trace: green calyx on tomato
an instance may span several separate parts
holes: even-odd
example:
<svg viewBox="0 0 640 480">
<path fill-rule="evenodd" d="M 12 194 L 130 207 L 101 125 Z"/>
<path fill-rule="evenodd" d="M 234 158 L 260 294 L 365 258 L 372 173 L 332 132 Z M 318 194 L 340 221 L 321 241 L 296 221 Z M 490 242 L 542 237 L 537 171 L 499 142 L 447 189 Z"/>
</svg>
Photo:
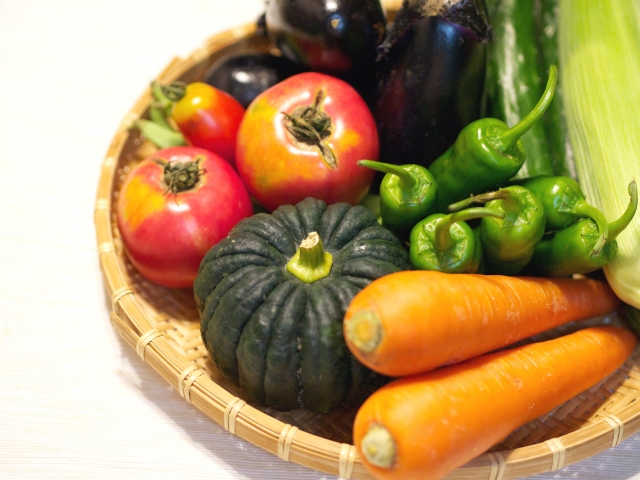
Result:
<svg viewBox="0 0 640 480">
<path fill-rule="evenodd" d="M 205 159 L 201 156 L 197 156 L 191 161 L 182 162 L 180 161 L 169 162 L 163 158 L 154 158 L 153 161 L 163 167 L 163 182 L 166 187 L 165 194 L 170 192 L 175 195 L 179 193 L 193 189 L 198 183 L 202 174 L 206 171 L 200 167 L 200 163 Z"/>
<path fill-rule="evenodd" d="M 315 94 L 313 105 L 300 106 L 294 109 L 290 115 L 283 111 L 284 117 L 284 126 L 294 139 L 294 143 L 312 146 L 316 146 L 319 150 L 323 160 L 329 167 L 333 169 L 337 168 L 337 159 L 334 153 L 331 149 L 324 141 L 331 133 L 332 121 L 330 116 L 320 108 L 325 96 L 325 92 L 321 89 Z"/>
<path fill-rule="evenodd" d="M 169 102 L 168 103 L 176 102 L 180 100 L 184 97 L 186 93 L 187 83 L 178 81 L 176 81 L 166 85 L 158 84 L 160 91 L 166 98 Z"/>
</svg>

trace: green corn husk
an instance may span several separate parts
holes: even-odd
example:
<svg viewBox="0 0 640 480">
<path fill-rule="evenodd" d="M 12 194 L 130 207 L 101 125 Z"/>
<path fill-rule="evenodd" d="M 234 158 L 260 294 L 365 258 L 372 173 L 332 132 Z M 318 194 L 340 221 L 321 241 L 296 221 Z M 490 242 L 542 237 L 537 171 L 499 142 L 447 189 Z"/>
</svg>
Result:
<svg viewBox="0 0 640 480">
<path fill-rule="evenodd" d="M 628 204 L 627 184 L 632 180 L 640 181 L 640 2 L 636 0 L 561 0 L 559 26 L 560 68 L 569 136 L 574 154 L 578 179 L 590 203 L 601 209 L 608 220 L 617 218 Z M 603 270 L 608 281 L 618 296 L 625 302 L 640 309 L 640 215 L 636 215 L 632 222 L 617 238 L 618 253 Z"/>
</svg>

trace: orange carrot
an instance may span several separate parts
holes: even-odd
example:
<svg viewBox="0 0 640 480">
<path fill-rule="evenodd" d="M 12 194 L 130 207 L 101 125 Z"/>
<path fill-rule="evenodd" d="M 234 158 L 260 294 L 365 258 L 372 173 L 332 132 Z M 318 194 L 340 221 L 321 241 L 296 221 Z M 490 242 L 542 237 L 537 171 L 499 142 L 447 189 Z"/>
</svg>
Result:
<svg viewBox="0 0 640 480">
<path fill-rule="evenodd" d="M 609 326 L 598 326 L 584 329 L 563 337 L 476 357 L 468 361 L 429 372 L 392 381 L 369 397 L 357 412 L 354 425 L 354 441 L 366 469 L 377 479 L 425 480 L 439 478 L 487 450 L 520 426 L 544 414 L 597 383 L 617 369 L 632 352 L 636 344 L 636 336 L 626 329 Z"/>
<path fill-rule="evenodd" d="M 461 361 L 506 346 L 535 334 L 569 322 L 603 315 L 618 307 L 620 302 L 606 282 L 588 279 L 516 277 L 495 275 L 450 274 L 433 271 L 404 271 L 379 278 L 360 291 L 353 299 L 346 313 L 343 326 L 347 346 L 359 361 L 373 370 L 389 376 L 401 376 L 424 372 L 436 367 Z"/>
</svg>

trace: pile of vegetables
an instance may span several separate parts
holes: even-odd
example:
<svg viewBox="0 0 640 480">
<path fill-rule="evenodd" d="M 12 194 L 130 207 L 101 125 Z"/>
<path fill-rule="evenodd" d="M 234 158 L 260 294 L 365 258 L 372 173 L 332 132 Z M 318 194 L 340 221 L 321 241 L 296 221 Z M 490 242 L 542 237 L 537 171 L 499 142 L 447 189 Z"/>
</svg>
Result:
<svg viewBox="0 0 640 480">
<path fill-rule="evenodd" d="M 623 310 L 632 318 L 640 318 L 640 256 L 633 252 L 640 240 L 637 186 L 640 149 L 640 5 L 630 0 L 457 0 L 406 0 L 391 22 L 379 0 L 308 1 L 268 0 L 259 30 L 277 54 L 260 51 L 229 55 L 212 64 L 201 82 L 151 85 L 152 102 L 147 116 L 134 125 L 156 150 L 132 169 L 119 194 L 117 221 L 126 252 L 141 276 L 168 288 L 192 288 L 201 318 L 201 337 L 217 370 L 242 388 L 251 402 L 281 410 L 302 408 L 325 413 L 345 403 L 360 406 L 354 425 L 354 442 L 366 467 L 378 478 L 438 478 L 486 450 L 515 429 L 603 379 L 621 365 L 637 345 L 635 336 L 624 327 L 592 327 L 545 342 L 512 348 L 513 343 L 566 324 Z"/>
<path fill-rule="evenodd" d="M 341 202 L 329 205 L 317 199 L 307 198 L 295 206 L 283 205 L 270 214 L 261 213 L 240 222 L 227 237 L 210 250 L 203 260 L 194 287 L 196 302 L 202 314 L 201 331 L 212 360 L 220 372 L 240 385 L 252 401 L 281 410 L 290 410 L 303 407 L 316 411 L 328 411 L 345 401 L 359 405 L 373 389 L 382 385 L 382 379 L 354 359 L 345 346 L 342 331 L 342 320 L 352 297 L 373 279 L 405 269 L 408 262 L 406 251 L 397 238 L 377 223 L 375 215 L 364 207 Z"/>
</svg>

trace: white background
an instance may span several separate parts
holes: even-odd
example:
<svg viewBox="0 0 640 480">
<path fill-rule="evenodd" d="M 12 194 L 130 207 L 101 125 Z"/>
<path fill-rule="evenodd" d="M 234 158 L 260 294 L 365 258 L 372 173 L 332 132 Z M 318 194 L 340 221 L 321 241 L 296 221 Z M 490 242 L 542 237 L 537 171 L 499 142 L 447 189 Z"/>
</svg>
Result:
<svg viewBox="0 0 640 480">
<path fill-rule="evenodd" d="M 122 341 L 109 324 L 109 310 L 100 273 L 93 221 L 93 209 L 102 159 L 120 122 L 144 89 L 174 56 L 186 56 L 216 32 L 255 20 L 264 8 L 263 0 L 0 0 L 0 479 L 109 479 L 281 479 L 316 480 L 336 478 L 284 461 L 232 435 L 190 405 Z M 589 460 L 537 478 L 640 479 L 640 433 L 613 449 Z"/>
</svg>

